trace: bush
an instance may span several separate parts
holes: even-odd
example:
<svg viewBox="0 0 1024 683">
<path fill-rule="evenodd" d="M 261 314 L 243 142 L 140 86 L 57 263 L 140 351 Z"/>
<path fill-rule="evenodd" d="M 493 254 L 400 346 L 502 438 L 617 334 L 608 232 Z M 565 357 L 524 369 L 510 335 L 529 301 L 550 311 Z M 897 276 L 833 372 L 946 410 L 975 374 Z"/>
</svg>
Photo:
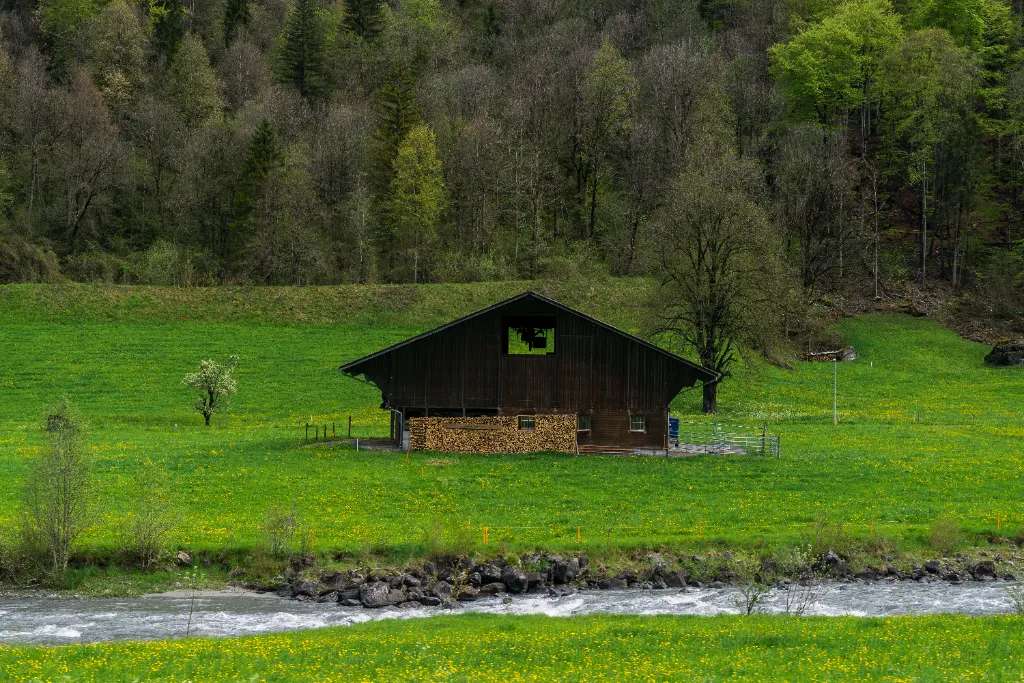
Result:
<svg viewBox="0 0 1024 683">
<path fill-rule="evenodd" d="M 168 538 L 174 526 L 174 516 L 171 489 L 169 479 L 165 471 L 147 459 L 132 483 L 135 494 L 131 516 L 126 529 L 125 547 L 128 553 L 137 560 L 142 568 L 149 568 L 158 562 L 168 549 Z"/>
<path fill-rule="evenodd" d="M 65 271 L 68 276 L 79 282 L 95 282 L 113 284 L 128 284 L 136 280 L 136 269 L 128 259 L 96 248 L 69 257 L 65 263 Z"/>
<path fill-rule="evenodd" d="M 929 546 L 936 551 L 944 555 L 949 555 L 956 551 L 963 542 L 963 534 L 958 522 L 950 517 L 943 516 L 935 520 L 929 528 L 928 539 Z"/>
<path fill-rule="evenodd" d="M 142 253 L 138 270 L 139 281 L 144 284 L 170 286 L 191 286 L 197 284 L 199 279 L 193 256 L 186 250 L 170 242 L 163 240 L 158 240 L 151 245 L 149 249 Z"/>
<path fill-rule="evenodd" d="M 45 555 L 51 571 L 55 574 L 62 573 L 67 567 L 71 548 L 79 535 L 86 528 L 90 515 L 92 492 L 90 477 L 90 464 L 82 445 L 83 426 L 80 418 L 67 399 L 63 399 L 47 416 L 44 427 L 50 443 L 48 447 L 33 464 L 25 487 L 22 525 L 24 549 L 27 555 Z"/>
<path fill-rule="evenodd" d="M 60 270 L 57 257 L 49 248 L 33 243 L 16 233 L 4 230 L 0 232 L 0 283 L 29 282 L 53 282 L 60 279 Z"/>
<path fill-rule="evenodd" d="M 285 559 L 298 555 L 304 555 L 308 553 L 311 542 L 308 531 L 304 529 L 294 507 L 288 511 L 275 507 L 268 512 L 264 526 L 264 533 L 269 554 L 278 559 Z"/>
</svg>

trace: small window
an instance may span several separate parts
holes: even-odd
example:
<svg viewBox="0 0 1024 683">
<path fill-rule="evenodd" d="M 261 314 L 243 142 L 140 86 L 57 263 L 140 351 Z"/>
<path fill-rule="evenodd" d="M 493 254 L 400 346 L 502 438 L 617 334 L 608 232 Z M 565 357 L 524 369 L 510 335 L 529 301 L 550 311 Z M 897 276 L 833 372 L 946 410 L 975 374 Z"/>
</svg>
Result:
<svg viewBox="0 0 1024 683">
<path fill-rule="evenodd" d="M 535 418 L 532 416 L 519 416 L 518 421 L 519 429 L 526 431 L 533 431 L 535 427 Z"/>
<path fill-rule="evenodd" d="M 577 432 L 587 432 L 591 431 L 591 415 L 578 415 L 577 424 Z"/>
<path fill-rule="evenodd" d="M 630 432 L 646 432 L 646 417 L 643 415 L 630 415 Z"/>
</svg>

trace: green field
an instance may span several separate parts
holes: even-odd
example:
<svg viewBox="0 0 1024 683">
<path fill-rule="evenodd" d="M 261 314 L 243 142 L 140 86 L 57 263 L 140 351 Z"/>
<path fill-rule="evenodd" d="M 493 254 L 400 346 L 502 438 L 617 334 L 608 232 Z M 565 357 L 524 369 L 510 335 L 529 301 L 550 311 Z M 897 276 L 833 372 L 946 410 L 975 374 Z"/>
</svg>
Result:
<svg viewBox="0 0 1024 683">
<path fill-rule="evenodd" d="M 79 556 L 103 555 L 117 548 L 133 494 L 132 476 L 144 458 L 164 466 L 172 477 L 179 520 L 173 542 L 192 551 L 241 555 L 263 543 L 262 525 L 269 508 L 294 506 L 320 551 L 413 560 L 443 542 L 449 549 L 497 553 L 533 549 L 577 549 L 608 555 L 639 548 L 771 548 L 809 542 L 822 533 L 912 552 L 928 552 L 928 529 L 941 517 L 963 526 L 967 543 L 985 543 L 989 536 L 1016 538 L 1024 527 L 1021 439 L 1024 435 L 1024 372 L 985 368 L 985 350 L 924 319 L 875 314 L 840 323 L 845 339 L 859 350 L 860 360 L 839 366 L 841 425 L 831 426 L 831 364 L 800 364 L 788 371 L 751 358 L 722 388 L 720 420 L 755 430 L 763 421 L 782 438 L 783 458 L 701 457 L 686 460 L 552 455 L 505 456 L 357 453 L 348 446 L 302 445 L 305 422 L 344 424 L 352 414 L 357 435 L 381 434 L 387 427 L 376 389 L 337 373 L 339 364 L 526 288 L 526 283 L 484 285 L 289 289 L 181 290 L 81 286 L 10 286 L 0 290 L 0 500 L 17 500 L 28 461 L 43 446 L 39 425 L 48 405 L 66 393 L 87 418 L 103 510 L 77 548 Z M 204 427 L 180 378 L 203 357 L 233 354 L 240 355 L 240 392 L 230 412 Z M 605 282 L 588 289 L 544 290 L 610 322 L 642 333 L 646 283 L 630 280 Z M 673 408 L 686 419 L 697 419 L 698 391 L 680 396 Z M 0 506 L 0 525 L 13 526 L 17 506 Z M 490 546 L 481 546 L 482 526 L 490 527 Z"/>
<path fill-rule="evenodd" d="M 1024 673 L 1020 652 L 1024 644 L 1020 618 L 923 617 L 878 619 L 754 617 L 495 617 L 472 615 L 371 623 L 344 628 L 235 639 L 201 639 L 43 648 L 0 648 L 0 678 L 11 682 L 68 679 L 87 681 L 186 680 L 221 681 L 260 680 L 331 681 L 417 680 L 508 681 L 596 680 L 685 681 L 701 680 L 886 681 L 1019 680 Z"/>
</svg>

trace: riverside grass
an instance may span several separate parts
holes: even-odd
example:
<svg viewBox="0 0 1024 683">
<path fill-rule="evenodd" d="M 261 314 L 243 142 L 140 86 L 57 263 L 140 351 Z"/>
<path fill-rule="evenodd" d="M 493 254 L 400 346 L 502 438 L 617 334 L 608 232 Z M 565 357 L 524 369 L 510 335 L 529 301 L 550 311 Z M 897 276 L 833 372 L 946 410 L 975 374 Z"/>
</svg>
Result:
<svg viewBox="0 0 1024 683">
<path fill-rule="evenodd" d="M 0 646 L 0 679 L 13 682 L 45 680 L 105 681 L 284 681 L 460 680 L 465 681 L 679 680 L 922 681 L 1020 680 L 1024 673 L 1024 631 L 1020 617 L 973 618 L 958 616 L 867 618 L 596 616 L 567 618 L 466 615 L 378 622 L 341 628 L 230 639 L 194 639 L 67 646 L 54 648 Z"/>
<path fill-rule="evenodd" d="M 651 293 L 643 280 L 609 280 L 581 287 L 532 283 L 442 286 L 226 289 L 19 285 L 0 289 L 0 499 L 16 501 L 30 460 L 43 446 L 39 425 L 46 408 L 65 393 L 85 414 L 101 511 L 75 550 L 81 559 L 111 557 L 132 505 L 134 473 L 146 458 L 166 468 L 172 478 L 178 518 L 173 545 L 219 556 L 244 555 L 264 544 L 262 526 L 270 508 L 294 509 L 320 552 L 351 556 L 379 555 L 412 562 L 443 545 L 445 550 L 489 553 L 563 549 L 610 555 L 642 548 L 769 548 L 811 543 L 825 528 L 832 534 L 907 551 L 927 551 L 929 528 L 938 519 L 956 520 L 970 543 L 1022 534 L 1024 481 L 1020 474 L 1024 428 L 1024 372 L 984 367 L 985 348 L 923 319 L 874 314 L 839 323 L 844 336 L 860 353 L 860 360 L 839 366 L 841 424 L 831 426 L 832 365 L 803 363 L 787 371 L 750 357 L 721 388 L 721 421 L 753 432 L 763 423 L 782 437 L 783 458 L 703 456 L 686 460 L 540 454 L 515 456 L 358 452 L 341 445 L 303 445 L 304 423 L 335 424 L 340 434 L 352 415 L 355 436 L 380 435 L 388 430 L 377 389 L 337 373 L 339 364 L 527 288 L 537 288 L 630 331 L 643 331 L 642 304 Z M 230 410 L 205 429 L 180 378 L 201 359 L 239 354 L 239 392 Z M 699 421 L 699 390 L 681 395 L 672 407 L 685 420 Z M 13 527 L 17 506 L 0 508 L 0 527 Z M 482 546 L 483 526 L 489 527 L 489 546 Z"/>
</svg>

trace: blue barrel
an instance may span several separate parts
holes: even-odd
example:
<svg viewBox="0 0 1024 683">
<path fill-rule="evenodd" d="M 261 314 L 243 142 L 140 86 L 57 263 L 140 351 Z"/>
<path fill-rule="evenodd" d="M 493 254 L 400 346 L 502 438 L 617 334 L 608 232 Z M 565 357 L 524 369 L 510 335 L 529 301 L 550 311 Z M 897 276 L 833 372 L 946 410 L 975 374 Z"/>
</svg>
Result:
<svg viewBox="0 0 1024 683">
<path fill-rule="evenodd" d="M 679 441 L 680 421 L 678 417 L 669 417 L 669 429 L 668 433 L 670 442 L 677 445 Z"/>
</svg>

